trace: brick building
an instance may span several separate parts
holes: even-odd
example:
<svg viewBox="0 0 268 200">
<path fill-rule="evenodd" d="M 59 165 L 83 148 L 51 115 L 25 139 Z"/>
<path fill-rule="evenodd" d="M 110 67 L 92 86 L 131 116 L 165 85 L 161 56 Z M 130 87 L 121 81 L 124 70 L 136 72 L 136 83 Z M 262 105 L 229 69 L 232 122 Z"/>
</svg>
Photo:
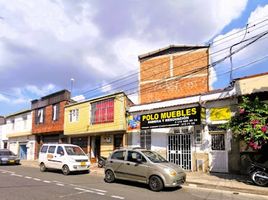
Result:
<svg viewBox="0 0 268 200">
<path fill-rule="evenodd" d="M 209 51 L 208 46 L 180 46 L 170 45 L 170 46 L 145 54 L 139 56 L 140 66 L 140 77 L 139 88 L 140 86 L 139 99 L 141 104 L 189 96 L 207 92 L 209 91 L 209 74 L 208 70 L 209 60 Z"/>
<path fill-rule="evenodd" d="M 31 104 L 33 113 L 32 116 L 32 134 L 36 136 L 37 143 L 36 153 L 35 157 L 37 158 L 40 146 L 44 143 L 64 143 L 68 141 L 64 137 L 63 133 L 64 127 L 64 108 L 70 101 L 70 92 L 66 90 L 63 90 L 40 98 L 32 101 Z"/>
</svg>

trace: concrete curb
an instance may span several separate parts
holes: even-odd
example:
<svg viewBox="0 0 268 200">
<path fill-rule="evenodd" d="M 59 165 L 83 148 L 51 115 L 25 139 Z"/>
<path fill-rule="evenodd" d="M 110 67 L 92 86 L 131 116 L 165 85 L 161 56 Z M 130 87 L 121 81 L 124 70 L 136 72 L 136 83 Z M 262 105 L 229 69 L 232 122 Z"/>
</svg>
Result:
<svg viewBox="0 0 268 200">
<path fill-rule="evenodd" d="M 211 184 L 196 182 L 189 180 L 190 181 L 186 181 L 185 185 L 189 186 L 190 187 L 202 188 L 211 189 L 222 190 L 235 192 L 240 193 L 245 193 L 252 194 L 263 195 L 268 196 L 268 187 L 266 190 L 265 188 L 256 188 L 256 190 L 248 188 L 242 188 L 227 186 L 222 186 Z M 258 187 L 257 185 L 256 187 Z M 263 189 L 261 190 L 259 189 Z M 265 192 L 264 190 L 265 189 Z"/>
</svg>

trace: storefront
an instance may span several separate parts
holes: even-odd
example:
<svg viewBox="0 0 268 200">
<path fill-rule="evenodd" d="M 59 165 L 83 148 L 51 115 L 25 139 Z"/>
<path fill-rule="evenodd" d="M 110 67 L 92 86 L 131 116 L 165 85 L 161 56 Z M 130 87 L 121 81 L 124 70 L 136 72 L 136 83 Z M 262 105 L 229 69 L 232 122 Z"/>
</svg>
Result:
<svg viewBox="0 0 268 200">
<path fill-rule="evenodd" d="M 220 130 L 220 126 L 225 123 L 230 119 L 232 112 L 232 107 L 236 102 L 236 98 L 230 98 L 233 94 L 233 90 L 224 92 L 205 94 L 201 96 L 187 97 L 182 99 L 159 102 L 141 105 L 136 105 L 129 108 L 128 119 L 128 143 L 130 147 L 140 147 L 150 149 L 159 153 L 169 161 L 178 165 L 189 171 L 200 171 L 229 172 L 229 158 L 231 147 L 231 133 L 225 130 Z"/>
</svg>

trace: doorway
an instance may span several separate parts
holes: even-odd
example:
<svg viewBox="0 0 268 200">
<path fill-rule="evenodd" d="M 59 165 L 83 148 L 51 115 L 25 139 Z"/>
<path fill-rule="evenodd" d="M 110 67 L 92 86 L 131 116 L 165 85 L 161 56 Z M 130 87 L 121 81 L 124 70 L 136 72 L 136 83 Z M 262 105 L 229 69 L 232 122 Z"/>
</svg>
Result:
<svg viewBox="0 0 268 200">
<path fill-rule="evenodd" d="M 19 153 L 21 161 L 22 160 L 26 160 L 27 158 L 27 148 L 26 144 L 20 144 L 19 149 Z"/>
<path fill-rule="evenodd" d="M 91 136 L 90 139 L 91 146 L 90 157 L 92 163 L 96 163 L 97 162 L 97 158 L 100 156 L 100 152 L 101 138 L 100 136 Z"/>
<path fill-rule="evenodd" d="M 118 135 L 114 135 L 114 149 L 119 149 L 123 147 L 123 134 L 116 134 Z"/>
<path fill-rule="evenodd" d="M 187 170 L 191 170 L 191 163 L 192 165 L 191 156 L 191 134 L 170 134 L 172 135 L 168 135 L 168 161 L 178 165 L 182 167 L 183 169 Z"/>
</svg>

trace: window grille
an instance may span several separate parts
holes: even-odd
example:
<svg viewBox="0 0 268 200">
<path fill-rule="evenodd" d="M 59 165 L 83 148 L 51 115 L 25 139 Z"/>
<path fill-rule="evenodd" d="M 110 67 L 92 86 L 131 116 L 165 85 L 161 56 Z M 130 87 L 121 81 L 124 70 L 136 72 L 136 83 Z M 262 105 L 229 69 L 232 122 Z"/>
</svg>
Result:
<svg viewBox="0 0 268 200">
<path fill-rule="evenodd" d="M 212 150 L 225 150 L 225 135 L 223 134 L 212 134 L 211 137 L 212 140 L 211 147 Z"/>
</svg>

